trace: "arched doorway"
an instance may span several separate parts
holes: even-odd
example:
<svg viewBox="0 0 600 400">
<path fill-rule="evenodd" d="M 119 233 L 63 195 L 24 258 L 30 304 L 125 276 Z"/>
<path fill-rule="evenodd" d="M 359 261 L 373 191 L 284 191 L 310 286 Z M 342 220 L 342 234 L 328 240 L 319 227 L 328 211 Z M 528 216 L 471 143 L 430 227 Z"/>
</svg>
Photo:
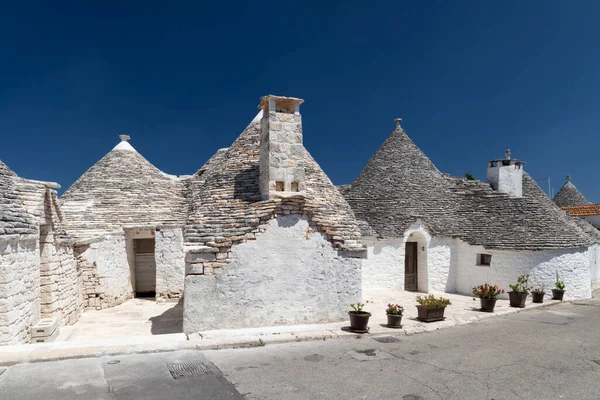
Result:
<svg viewBox="0 0 600 400">
<path fill-rule="evenodd" d="M 405 243 L 404 290 L 411 291 L 428 292 L 427 250 L 427 238 L 420 232 L 412 232 Z"/>
</svg>

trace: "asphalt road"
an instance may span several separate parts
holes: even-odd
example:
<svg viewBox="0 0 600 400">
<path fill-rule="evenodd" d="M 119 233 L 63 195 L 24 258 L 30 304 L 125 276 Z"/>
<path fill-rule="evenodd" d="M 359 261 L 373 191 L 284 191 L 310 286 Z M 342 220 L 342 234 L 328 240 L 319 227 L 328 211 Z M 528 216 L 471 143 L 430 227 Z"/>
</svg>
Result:
<svg viewBox="0 0 600 400">
<path fill-rule="evenodd" d="M 544 309 L 534 310 L 427 333 L 399 337 L 396 342 L 382 343 L 368 337 L 275 345 L 257 348 L 210 351 L 190 351 L 145 355 L 119 356 L 18 365 L 7 368 L 0 376 L 0 399 L 319 399 L 394 399 L 409 400 L 432 399 L 573 399 L 577 400 L 600 399 L 600 299 L 594 299 L 578 304 L 564 304 Z M 177 371 L 187 370 L 192 376 L 173 378 L 167 364 L 176 364 Z"/>
</svg>

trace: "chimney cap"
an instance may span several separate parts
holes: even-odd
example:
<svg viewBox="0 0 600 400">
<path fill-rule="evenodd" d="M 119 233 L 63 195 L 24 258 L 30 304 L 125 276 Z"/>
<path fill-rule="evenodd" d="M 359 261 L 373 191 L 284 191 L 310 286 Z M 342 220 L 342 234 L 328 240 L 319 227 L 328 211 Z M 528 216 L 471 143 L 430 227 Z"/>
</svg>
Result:
<svg viewBox="0 0 600 400">
<path fill-rule="evenodd" d="M 303 104 L 304 100 L 299 98 L 282 96 L 273 95 L 269 94 L 270 95 L 263 96 L 260 98 L 260 102 L 258 106 L 259 109 L 265 109 L 268 104 L 270 100 L 275 100 L 281 103 L 294 104 L 299 104 L 297 105 Z"/>
<path fill-rule="evenodd" d="M 571 181 L 571 176 L 569 175 L 566 176 L 566 181 L 569 182 Z"/>
<path fill-rule="evenodd" d="M 120 134 L 119 137 L 120 140 L 123 141 L 127 142 L 128 141 L 131 139 L 129 135 L 125 134 Z"/>
<path fill-rule="evenodd" d="M 400 127 L 400 125 L 403 119 L 401 118 L 395 118 L 394 120 L 396 123 L 396 127 Z"/>
</svg>

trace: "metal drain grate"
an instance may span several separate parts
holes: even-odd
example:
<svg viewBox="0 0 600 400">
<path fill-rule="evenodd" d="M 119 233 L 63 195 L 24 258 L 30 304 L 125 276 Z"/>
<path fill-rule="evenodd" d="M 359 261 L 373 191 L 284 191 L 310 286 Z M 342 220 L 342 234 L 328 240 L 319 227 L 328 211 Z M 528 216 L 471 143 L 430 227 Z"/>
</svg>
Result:
<svg viewBox="0 0 600 400">
<path fill-rule="evenodd" d="M 393 336 L 378 336 L 376 337 L 372 337 L 372 339 L 378 342 L 383 343 L 395 343 L 400 341 L 399 339 Z"/>
<path fill-rule="evenodd" d="M 200 376 L 212 374 L 210 370 L 203 362 L 199 361 L 188 361 L 190 362 L 172 363 L 167 363 L 166 365 L 173 378 L 177 379 L 196 376 Z"/>
</svg>

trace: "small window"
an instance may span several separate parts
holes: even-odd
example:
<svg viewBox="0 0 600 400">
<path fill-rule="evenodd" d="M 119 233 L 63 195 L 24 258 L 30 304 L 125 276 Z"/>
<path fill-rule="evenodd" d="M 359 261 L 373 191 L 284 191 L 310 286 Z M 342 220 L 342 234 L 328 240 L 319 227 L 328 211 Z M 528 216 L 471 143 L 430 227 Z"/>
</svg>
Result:
<svg viewBox="0 0 600 400">
<path fill-rule="evenodd" d="M 299 182 L 296 181 L 291 183 L 291 191 L 294 192 L 298 192 L 299 190 Z"/>
<path fill-rule="evenodd" d="M 282 181 L 276 181 L 276 191 L 280 192 L 284 191 L 284 182 Z"/>
<path fill-rule="evenodd" d="M 490 266 L 491 264 L 492 255 L 488 254 L 478 254 L 477 257 L 477 265 L 482 266 Z"/>
</svg>

